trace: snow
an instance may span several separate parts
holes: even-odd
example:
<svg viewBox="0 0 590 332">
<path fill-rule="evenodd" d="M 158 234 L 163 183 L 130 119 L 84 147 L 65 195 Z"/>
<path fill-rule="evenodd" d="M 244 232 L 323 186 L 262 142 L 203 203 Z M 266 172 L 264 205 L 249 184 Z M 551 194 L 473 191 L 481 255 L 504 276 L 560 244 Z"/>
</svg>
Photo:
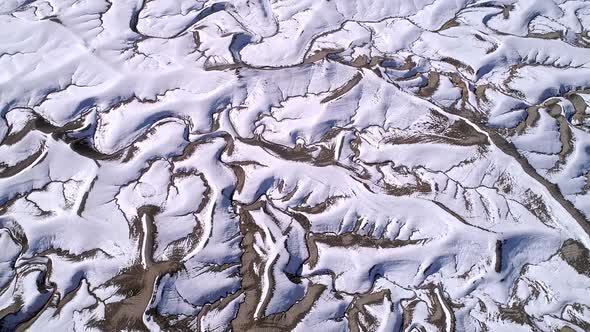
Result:
<svg viewBox="0 0 590 332">
<path fill-rule="evenodd" d="M 392 331 L 522 331 L 583 330 L 590 321 L 590 276 L 587 271 L 590 225 L 590 47 L 590 4 L 584 1 L 534 0 L 471 1 L 419 0 L 245 1 L 74 1 L 4 1 L 0 7 L 0 330 L 197 330 Z"/>
</svg>

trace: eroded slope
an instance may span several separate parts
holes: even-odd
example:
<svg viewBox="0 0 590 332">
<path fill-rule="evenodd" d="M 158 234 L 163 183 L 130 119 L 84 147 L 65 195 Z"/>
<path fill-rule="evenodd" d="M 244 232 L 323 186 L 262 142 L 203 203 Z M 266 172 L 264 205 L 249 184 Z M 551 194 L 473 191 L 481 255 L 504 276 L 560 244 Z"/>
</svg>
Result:
<svg viewBox="0 0 590 332">
<path fill-rule="evenodd" d="M 586 331 L 590 329 L 590 47 L 590 3 L 579 1 L 313 0 L 253 1 L 8 0 L 0 6 L 0 330 L 12 330 L 318 331 Z"/>
</svg>

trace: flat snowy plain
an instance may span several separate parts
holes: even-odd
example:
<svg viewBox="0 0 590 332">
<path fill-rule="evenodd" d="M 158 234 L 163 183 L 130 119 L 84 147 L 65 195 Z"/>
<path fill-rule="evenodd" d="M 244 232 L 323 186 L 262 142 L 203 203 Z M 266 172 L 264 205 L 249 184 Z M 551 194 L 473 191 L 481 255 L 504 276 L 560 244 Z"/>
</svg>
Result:
<svg viewBox="0 0 590 332">
<path fill-rule="evenodd" d="M 590 2 L 575 0 L 247 0 L 0 0 L 0 331 L 445 331 L 534 331 L 581 332 L 590 330 Z"/>
</svg>

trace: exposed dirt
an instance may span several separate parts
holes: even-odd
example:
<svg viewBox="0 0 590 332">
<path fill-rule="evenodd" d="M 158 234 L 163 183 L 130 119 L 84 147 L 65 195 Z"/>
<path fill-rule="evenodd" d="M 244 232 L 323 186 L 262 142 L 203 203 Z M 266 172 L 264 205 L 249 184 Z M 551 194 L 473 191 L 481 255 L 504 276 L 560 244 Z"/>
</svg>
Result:
<svg viewBox="0 0 590 332">
<path fill-rule="evenodd" d="M 502 263 L 503 265 L 502 258 L 502 251 L 503 243 L 501 240 L 497 240 L 495 246 L 495 269 L 496 273 L 500 273 L 502 269 Z"/>
<path fill-rule="evenodd" d="M 362 74 L 359 72 L 354 75 L 353 78 L 348 81 L 348 82 L 334 90 L 331 94 L 320 101 L 320 103 L 326 103 L 332 100 L 336 99 L 350 91 L 353 88 L 360 82 L 362 78 Z"/>
<path fill-rule="evenodd" d="M 418 92 L 418 95 L 422 97 L 430 97 L 435 93 L 439 86 L 440 74 L 436 72 L 432 71 L 428 73 L 428 84 L 425 86 L 420 88 Z"/>
<path fill-rule="evenodd" d="M 526 312 L 523 303 L 516 303 L 509 306 L 498 306 L 499 313 L 499 317 L 504 320 L 510 321 L 521 325 L 534 326 L 533 322 Z"/>
<path fill-rule="evenodd" d="M 254 233 L 261 231 L 256 225 L 248 211 L 259 208 L 261 204 L 254 204 L 248 207 L 244 207 L 240 212 L 240 230 L 243 236 L 241 244 L 243 251 L 241 258 L 241 264 L 240 273 L 242 277 L 242 282 L 241 289 L 245 295 L 245 299 L 240 305 L 236 317 L 232 320 L 231 324 L 233 331 L 288 331 L 293 329 L 309 311 L 324 291 L 326 286 L 318 284 L 314 284 L 310 285 L 303 299 L 293 305 L 287 310 L 283 312 L 262 317 L 255 318 L 255 312 L 258 304 L 261 300 L 262 291 L 260 286 L 261 282 L 261 272 L 260 268 L 261 262 L 254 248 Z"/>
<path fill-rule="evenodd" d="M 336 48 L 334 49 L 325 49 L 318 51 L 315 53 L 306 57 L 303 63 L 306 64 L 313 63 L 321 60 L 325 58 L 331 54 L 336 54 L 344 51 L 344 49 L 340 48 Z"/>
<path fill-rule="evenodd" d="M 572 239 L 567 239 L 563 244 L 559 251 L 560 257 L 564 260 L 571 266 L 579 273 L 586 276 L 590 277 L 590 250 L 581 243 L 577 241 Z"/>
<path fill-rule="evenodd" d="M 348 319 L 348 326 L 351 332 L 372 331 L 376 331 L 378 327 L 378 322 L 377 318 L 371 315 L 365 306 L 373 304 L 379 304 L 384 302 L 385 298 L 391 299 L 391 295 L 389 290 L 381 290 L 379 292 L 357 295 L 347 309 L 346 316 Z"/>
<path fill-rule="evenodd" d="M 164 274 L 173 274 L 182 268 L 182 264 L 175 261 L 169 261 L 154 263 L 153 258 L 153 250 L 155 232 L 154 219 L 155 214 L 159 213 L 158 208 L 153 206 L 144 206 L 138 210 L 138 219 L 146 218 L 146 229 L 141 231 L 140 238 L 140 243 L 146 242 L 140 254 L 145 262 L 145 266 L 138 264 L 131 267 L 109 281 L 108 283 L 119 287 L 118 293 L 123 294 L 127 297 L 122 301 L 107 304 L 105 314 L 106 320 L 94 322 L 94 326 L 104 329 L 113 331 L 117 330 L 130 329 L 144 331 L 148 330 L 143 321 L 144 313 L 148 310 L 148 306 L 151 301 L 154 290 L 157 286 L 157 282 Z"/>
<path fill-rule="evenodd" d="M 337 247 L 354 248 L 358 247 L 379 248 L 395 248 L 412 245 L 419 245 L 424 243 L 424 240 L 392 240 L 384 238 L 377 239 L 353 233 L 348 233 L 340 235 L 328 234 L 319 234 L 315 233 L 310 235 L 310 240 L 319 243 L 323 243 L 333 247 Z"/>
<path fill-rule="evenodd" d="M 527 109 L 527 116 L 524 122 L 521 122 L 516 128 L 516 133 L 521 134 L 528 128 L 534 127 L 536 123 L 540 117 L 539 112 L 540 106 L 532 106 Z"/>
<path fill-rule="evenodd" d="M 529 32 L 527 36 L 529 38 L 535 38 L 551 40 L 552 39 L 560 39 L 563 37 L 563 33 L 560 31 L 554 31 L 550 32 L 542 33 Z"/>
</svg>

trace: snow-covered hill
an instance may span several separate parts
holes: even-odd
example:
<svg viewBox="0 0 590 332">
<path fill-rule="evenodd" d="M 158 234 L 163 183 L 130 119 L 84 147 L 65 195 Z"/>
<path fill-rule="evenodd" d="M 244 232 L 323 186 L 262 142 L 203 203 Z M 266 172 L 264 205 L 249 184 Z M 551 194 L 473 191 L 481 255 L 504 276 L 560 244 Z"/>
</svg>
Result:
<svg viewBox="0 0 590 332">
<path fill-rule="evenodd" d="M 196 0 L 0 0 L 0 331 L 409 331 L 590 331 L 590 55 L 590 2 L 574 0 L 240 0 L 220 2 Z"/>
</svg>

